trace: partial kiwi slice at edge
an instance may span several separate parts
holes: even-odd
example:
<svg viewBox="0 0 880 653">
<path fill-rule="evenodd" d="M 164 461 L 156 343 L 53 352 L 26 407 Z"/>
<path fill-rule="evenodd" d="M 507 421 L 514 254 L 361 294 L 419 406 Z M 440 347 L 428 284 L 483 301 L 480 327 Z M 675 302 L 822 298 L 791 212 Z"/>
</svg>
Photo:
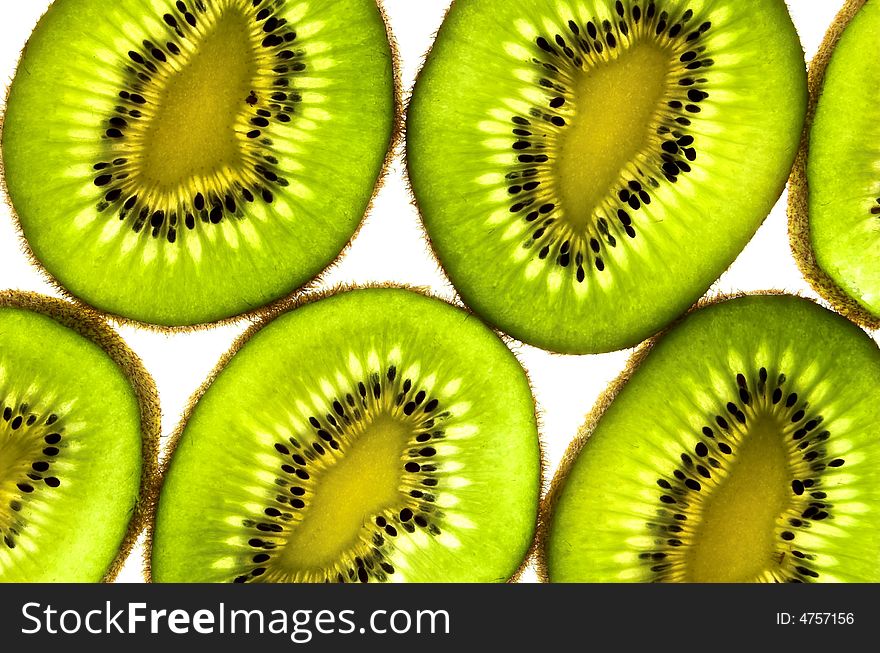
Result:
<svg viewBox="0 0 880 653">
<path fill-rule="evenodd" d="M 875 460 L 880 451 L 880 348 L 864 331 L 837 314 L 804 299 L 782 295 L 740 297 L 700 308 L 639 351 L 628 370 L 597 406 L 557 474 L 545 505 L 542 552 L 551 582 L 878 582 L 877 554 L 880 549 L 880 472 Z"/>
<path fill-rule="evenodd" d="M 880 47 L 876 38 L 880 29 L 880 4 L 875 0 L 848 0 L 830 28 L 816 56 L 811 63 L 809 76 L 811 103 L 806 134 L 791 180 L 789 204 L 789 221 L 792 250 L 802 270 L 814 289 L 844 315 L 869 328 L 880 329 L 880 159 L 880 149 L 876 144 L 880 138 L 880 92 Z"/>
<path fill-rule="evenodd" d="M 97 582 L 114 578 L 142 529 L 154 496 L 160 427 L 158 399 L 154 383 L 135 354 L 99 316 L 63 301 L 30 293 L 0 291 L 0 552 L 0 582 Z"/>
<path fill-rule="evenodd" d="M 498 0 L 457 0 L 451 8 L 416 84 L 406 123 L 408 167 L 415 196 L 437 257 L 466 304 L 490 323 L 519 340 L 563 353 L 592 353 L 634 346 L 686 311 L 733 261 L 768 214 L 782 191 L 798 147 L 807 104 L 805 63 L 799 40 L 783 0 L 537 0 L 523 4 Z"/>
<path fill-rule="evenodd" d="M 159 0 L 54 0 L 30 37 L 10 88 L 2 134 L 2 152 L 9 197 L 33 257 L 62 289 L 97 309 L 126 319 L 163 326 L 188 326 L 213 322 L 255 311 L 309 283 L 339 255 L 358 228 L 383 171 L 398 119 L 395 60 L 382 13 L 374 0 Z"/>
<path fill-rule="evenodd" d="M 534 402 L 525 372 L 500 337 L 463 310 L 413 291 L 391 287 L 347 291 L 268 316 L 237 343 L 196 398 L 175 440 L 161 490 L 151 540 L 151 575 L 157 582 L 497 582 L 516 575 L 533 543 L 541 484 L 541 461 Z"/>
</svg>

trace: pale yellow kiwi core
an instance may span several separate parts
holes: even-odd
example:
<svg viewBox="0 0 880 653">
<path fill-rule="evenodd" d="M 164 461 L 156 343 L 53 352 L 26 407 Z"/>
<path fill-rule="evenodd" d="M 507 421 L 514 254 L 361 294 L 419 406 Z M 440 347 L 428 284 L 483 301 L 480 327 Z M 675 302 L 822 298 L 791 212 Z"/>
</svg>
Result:
<svg viewBox="0 0 880 653">
<path fill-rule="evenodd" d="M 791 484 L 793 477 L 783 435 L 783 424 L 774 415 L 756 417 L 738 447 L 735 459 L 731 461 L 728 474 L 707 497 L 693 540 L 685 559 L 685 582 L 754 582 L 767 570 L 779 566 L 776 524 L 791 502 Z"/>
<path fill-rule="evenodd" d="M 210 180 L 214 174 L 243 169 L 242 142 L 246 135 L 236 131 L 236 119 L 246 108 L 257 75 L 258 65 L 247 17 L 237 9 L 229 8 L 214 23 L 211 31 L 199 42 L 197 50 L 184 56 L 182 66 L 159 82 L 159 96 L 153 104 L 156 108 L 143 133 L 139 174 L 143 187 L 153 188 L 160 193 L 171 193 L 193 179 Z"/>
<path fill-rule="evenodd" d="M 562 139 L 555 174 L 558 183 L 557 190 L 568 221 L 575 228 L 591 223 L 595 211 L 610 194 L 625 168 L 650 144 L 653 118 L 659 112 L 667 87 L 667 78 L 671 72 L 671 53 L 651 43 L 641 43 L 621 52 L 618 58 L 580 72 L 573 91 L 576 106 L 575 113 Z"/>
<path fill-rule="evenodd" d="M 292 569 L 318 572 L 334 566 L 342 553 L 355 549 L 365 531 L 364 526 L 376 515 L 399 506 L 405 499 L 401 484 L 404 463 L 401 455 L 412 435 L 412 427 L 388 414 L 377 416 L 353 442 L 337 462 L 321 474 L 320 480 L 309 499 L 301 522 L 290 532 L 283 552 L 279 559 L 282 566 Z"/>
</svg>

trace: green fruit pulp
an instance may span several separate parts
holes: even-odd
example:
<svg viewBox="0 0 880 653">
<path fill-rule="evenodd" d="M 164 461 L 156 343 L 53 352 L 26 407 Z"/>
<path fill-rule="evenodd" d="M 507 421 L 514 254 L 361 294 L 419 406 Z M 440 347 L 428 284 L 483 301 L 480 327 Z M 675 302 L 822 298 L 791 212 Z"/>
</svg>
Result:
<svg viewBox="0 0 880 653">
<path fill-rule="evenodd" d="M 198 2 L 126 0 L 55 0 L 31 36 L 10 89 L 1 145 L 10 198 L 35 259 L 68 291 L 101 310 L 143 322 L 175 327 L 210 322 L 253 311 L 303 286 L 335 259 L 354 234 L 373 195 L 392 137 L 395 120 L 393 57 L 381 11 L 372 0 L 293 1 L 205 0 Z"/>
<path fill-rule="evenodd" d="M 107 575 L 124 541 L 138 502 L 142 472 L 141 416 L 136 392 L 121 368 L 100 345 L 52 318 L 53 303 L 42 313 L 20 307 L 14 298 L 0 294 L 0 500 L 0 582 L 98 582 Z"/>
<path fill-rule="evenodd" d="M 810 134 L 807 170 L 810 237 L 817 263 L 832 281 L 874 318 L 880 318 L 880 173 L 877 166 L 880 161 L 880 93 L 876 90 L 880 79 L 880 46 L 876 37 L 880 28 L 880 3 L 871 0 L 861 8 L 846 28 L 831 57 L 820 93 Z"/>
<path fill-rule="evenodd" d="M 840 316 L 803 299 L 786 296 L 755 296 L 731 300 L 696 311 L 659 338 L 570 460 L 570 466 L 555 480 L 546 541 L 547 568 L 552 582 L 877 582 L 880 578 L 876 561 L 880 538 L 880 473 L 874 459 L 880 454 L 880 349 L 863 331 Z"/>
<path fill-rule="evenodd" d="M 344 293 L 283 313 L 254 333 L 236 352 L 196 404 L 177 443 L 160 496 L 152 550 L 152 575 L 159 582 L 503 581 L 515 573 L 530 547 L 536 523 L 541 471 L 534 404 L 524 371 L 502 341 L 479 321 L 459 309 L 406 290 L 371 289 Z"/>
<path fill-rule="evenodd" d="M 407 123 L 408 164 L 414 192 L 437 257 L 466 303 L 485 319 L 519 340 L 564 353 L 591 353 L 633 346 L 662 328 L 694 303 L 735 259 L 779 198 L 796 153 L 806 110 L 806 74 L 798 38 L 783 0 L 611 2 L 460 0 L 452 6 L 416 84 Z"/>
</svg>

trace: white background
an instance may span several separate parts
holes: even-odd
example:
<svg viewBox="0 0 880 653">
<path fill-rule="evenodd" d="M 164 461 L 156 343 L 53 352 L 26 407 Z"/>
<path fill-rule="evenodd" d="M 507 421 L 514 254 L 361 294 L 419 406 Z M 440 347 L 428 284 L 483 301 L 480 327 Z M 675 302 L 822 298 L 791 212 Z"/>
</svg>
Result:
<svg viewBox="0 0 880 653">
<path fill-rule="evenodd" d="M 343 259 L 324 279 L 324 285 L 393 281 L 427 287 L 445 297 L 452 298 L 452 290 L 430 254 L 407 191 L 399 152 L 384 186 L 360 232 Z M 554 472 L 566 448 L 602 389 L 624 369 L 629 352 L 592 356 L 561 356 L 520 345 L 515 351 L 531 376 L 542 420 L 542 433 L 550 475 Z M 166 335 L 126 326 L 119 329 L 131 347 L 139 354 L 158 384 L 163 411 L 163 436 L 167 437 L 174 429 L 188 399 L 243 328 L 241 324 L 187 334 Z M 755 237 L 728 272 L 712 287 L 711 293 L 771 289 L 778 289 L 815 296 L 803 280 L 790 253 L 786 231 L 785 200 L 784 196 Z M 449 0 L 385 0 L 384 5 L 400 50 L 404 90 L 407 94 L 449 4 Z M 35 23 L 49 4 L 48 0 L 0 0 L 0 81 L 6 86 L 13 76 L 18 55 Z M 24 289 L 56 294 L 23 255 L 7 206 L 0 201 L 0 289 Z M 843 0 L 790 0 L 789 5 L 809 61 Z M 140 544 L 121 574 L 121 581 L 139 581 L 142 548 Z M 529 571 L 525 578 L 532 581 L 535 575 Z"/>
</svg>

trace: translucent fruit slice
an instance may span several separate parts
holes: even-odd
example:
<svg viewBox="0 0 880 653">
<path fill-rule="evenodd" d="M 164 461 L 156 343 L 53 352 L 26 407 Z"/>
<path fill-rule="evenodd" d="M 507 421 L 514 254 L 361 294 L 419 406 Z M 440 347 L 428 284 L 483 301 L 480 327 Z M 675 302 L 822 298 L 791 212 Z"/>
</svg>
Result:
<svg viewBox="0 0 880 653">
<path fill-rule="evenodd" d="M 9 94 L 2 144 L 9 194 L 26 239 L 38 262 L 68 291 L 101 310 L 143 322 L 172 326 L 210 322 L 252 311 L 301 287 L 331 263 L 353 236 L 370 201 L 388 150 L 395 120 L 393 58 L 382 15 L 374 0 L 299 1 L 287 0 L 56 0 L 41 20 L 26 47 Z"/>
<path fill-rule="evenodd" d="M 457 308 L 403 289 L 372 289 L 344 293 L 281 314 L 244 338 L 193 408 L 178 439 L 160 495 L 152 545 L 152 574 L 159 582 L 504 581 L 517 572 L 531 544 L 536 522 L 541 472 L 534 403 L 524 371 L 502 341 L 484 325 Z"/>
<path fill-rule="evenodd" d="M 159 407 L 153 382 L 137 358 L 101 319 L 59 300 L 24 293 L 4 292 L 0 294 L 0 552 L 0 582 L 96 582 L 114 577 L 141 529 L 156 473 L 159 429 Z"/>
<path fill-rule="evenodd" d="M 650 346 L 645 346 L 621 384 L 599 407 L 570 452 L 554 483 L 547 503 L 546 562 L 550 580 L 606 582 L 878 582 L 877 552 L 880 548 L 880 474 L 875 460 L 880 454 L 880 349 L 863 331 L 840 316 L 803 299 L 786 296 L 755 296 L 731 300 L 696 311 Z"/>
<path fill-rule="evenodd" d="M 414 192 L 438 258 L 468 306 L 515 338 L 552 350 L 573 353 L 607 351 L 637 344 L 685 311 L 731 263 L 762 222 L 781 193 L 798 146 L 806 108 L 806 79 L 800 43 L 783 0 L 615 0 L 509 2 L 498 0 L 462 0 L 453 4 L 418 80 L 407 119 L 408 163 Z"/>
<path fill-rule="evenodd" d="M 805 274 L 815 289 L 845 315 L 869 327 L 880 328 L 880 89 L 880 45 L 876 36 L 880 31 L 880 3 L 850 0 L 835 20 L 810 68 L 810 84 L 813 108 L 806 143 L 793 173 L 790 198 L 790 230 L 793 250 Z"/>
</svg>

